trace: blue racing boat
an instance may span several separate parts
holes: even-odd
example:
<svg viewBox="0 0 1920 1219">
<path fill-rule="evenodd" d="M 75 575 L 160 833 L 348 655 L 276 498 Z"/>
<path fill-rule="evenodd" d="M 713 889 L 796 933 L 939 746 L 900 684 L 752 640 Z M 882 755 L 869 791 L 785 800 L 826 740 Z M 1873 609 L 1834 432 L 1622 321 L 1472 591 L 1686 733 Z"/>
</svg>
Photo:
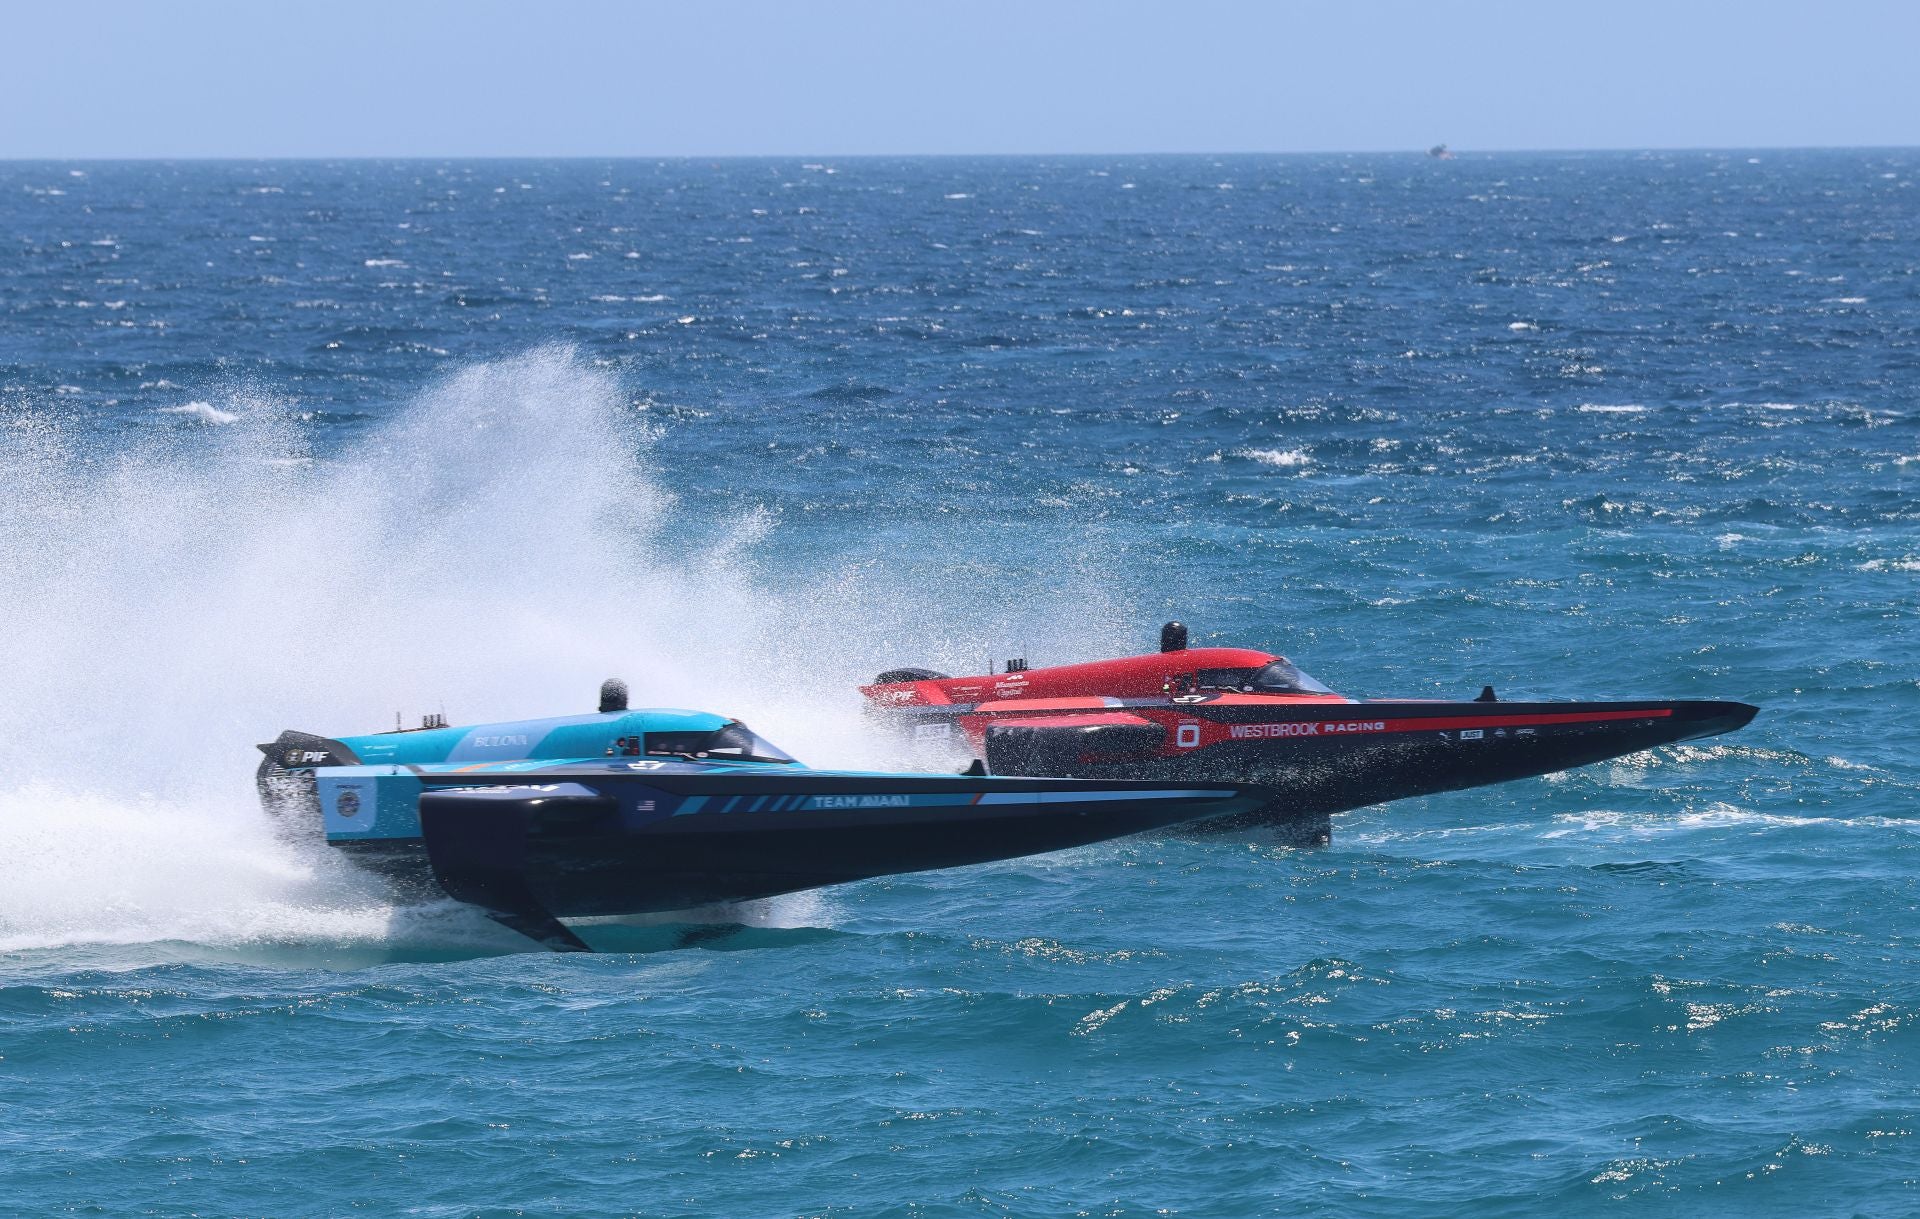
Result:
<svg viewBox="0 0 1920 1219">
<path fill-rule="evenodd" d="M 262 749 L 259 788 L 270 811 L 321 828 L 329 845 L 407 885 L 433 885 L 558 951 L 587 949 L 563 917 L 629 915 L 758 898 L 883 875 L 966 865 L 1063 849 L 1198 819 L 1246 812 L 1273 800 L 1274 793 L 1238 783 L 1170 783 L 938 774 L 843 773 L 805 767 L 736 720 L 693 710 L 627 710 L 624 685 L 608 682 L 595 714 L 457 727 L 432 719 L 418 729 L 334 738 L 287 730 Z"/>
</svg>

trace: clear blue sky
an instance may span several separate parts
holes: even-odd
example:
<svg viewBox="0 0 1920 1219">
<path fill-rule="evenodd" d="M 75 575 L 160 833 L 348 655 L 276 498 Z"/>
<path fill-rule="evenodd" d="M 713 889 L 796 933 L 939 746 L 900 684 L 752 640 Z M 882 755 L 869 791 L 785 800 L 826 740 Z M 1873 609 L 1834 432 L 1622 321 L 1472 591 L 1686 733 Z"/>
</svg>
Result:
<svg viewBox="0 0 1920 1219">
<path fill-rule="evenodd" d="M 1160 4 L 982 0 L 810 3 L 421 0 L 49 2 L 0 8 L 0 157 L 642 155 L 1376 150 L 1422 148 L 1443 140 L 1462 150 L 1920 144 L 1920 2 L 1727 3 L 1686 0 L 1270 4 L 1175 0 Z"/>
</svg>

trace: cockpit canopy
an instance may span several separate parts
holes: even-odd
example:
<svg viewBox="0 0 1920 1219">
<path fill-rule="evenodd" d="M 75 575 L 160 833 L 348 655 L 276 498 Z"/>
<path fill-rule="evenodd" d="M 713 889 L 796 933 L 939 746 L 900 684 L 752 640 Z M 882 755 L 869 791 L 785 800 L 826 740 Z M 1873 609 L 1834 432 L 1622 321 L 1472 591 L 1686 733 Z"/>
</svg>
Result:
<svg viewBox="0 0 1920 1219">
<path fill-rule="evenodd" d="M 644 736 L 644 752 L 649 755 L 675 756 L 693 759 L 709 759 L 763 763 L 792 764 L 794 759 L 737 720 L 713 731 L 648 732 Z"/>
<path fill-rule="evenodd" d="M 1282 657 L 1258 668 L 1203 669 L 1196 672 L 1196 685 L 1202 689 L 1228 690 L 1243 693 L 1292 694 L 1331 694 L 1336 693 Z"/>
</svg>

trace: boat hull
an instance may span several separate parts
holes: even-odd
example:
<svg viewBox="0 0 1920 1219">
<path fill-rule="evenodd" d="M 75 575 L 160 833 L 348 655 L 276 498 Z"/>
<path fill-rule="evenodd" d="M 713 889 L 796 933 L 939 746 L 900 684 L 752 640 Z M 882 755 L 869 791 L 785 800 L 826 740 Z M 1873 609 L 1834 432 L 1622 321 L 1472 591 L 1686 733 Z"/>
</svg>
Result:
<svg viewBox="0 0 1920 1219">
<path fill-rule="evenodd" d="M 988 766 L 995 773 L 1172 782 L 1232 781 L 1262 785 L 1277 794 L 1266 806 L 1196 825 L 1197 830 L 1229 830 L 1252 824 L 1273 825 L 1295 838 L 1325 840 L 1332 814 L 1374 804 L 1553 773 L 1660 746 L 1735 730 L 1751 720 L 1757 708 L 1738 702 L 1682 701 L 1582 703 L 1386 702 L 1311 704 L 1245 701 L 1126 707 L 1125 715 L 1161 729 L 1148 748 L 1103 750 L 1097 740 L 1105 726 L 1093 715 L 1083 727 L 1060 718 L 1000 716 L 980 728 Z"/>
<path fill-rule="evenodd" d="M 338 768 L 316 772 L 314 796 L 327 820 L 330 844 L 406 886 L 434 885 L 454 898 L 486 907 L 534 937 L 552 942 L 552 918 L 644 914 L 759 898 L 885 875 L 970 865 L 1082 846 L 1201 818 L 1245 814 L 1274 800 L 1274 794 L 1246 785 L 924 775 L 901 776 L 659 769 L 636 773 L 622 764 L 587 764 L 455 776 L 419 767 Z M 379 808 L 400 810 L 380 828 Z M 417 812 L 416 824 L 404 819 L 408 800 Z"/>
</svg>

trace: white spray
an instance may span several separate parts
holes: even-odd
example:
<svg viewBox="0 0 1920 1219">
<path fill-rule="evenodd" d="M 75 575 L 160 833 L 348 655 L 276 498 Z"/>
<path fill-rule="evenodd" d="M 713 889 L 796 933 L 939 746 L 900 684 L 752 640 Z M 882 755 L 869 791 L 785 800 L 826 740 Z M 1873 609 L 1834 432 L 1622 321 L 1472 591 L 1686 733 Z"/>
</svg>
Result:
<svg viewBox="0 0 1920 1219">
<path fill-rule="evenodd" d="M 903 596 L 891 575 L 850 564 L 803 586 L 757 576 L 753 557 L 773 527 L 764 511 L 730 522 L 687 522 L 648 465 L 649 427 L 612 378 L 559 347 L 460 371 L 342 453 L 306 455 L 300 419 L 271 402 L 236 395 L 200 426 L 164 426 L 131 447 L 103 456 L 47 415 L 0 421 L 0 952 L 78 942 L 380 940 L 394 935 L 395 914 L 379 887 L 319 850 L 280 840 L 252 801 L 253 745 L 290 726 L 333 735 L 378 730 L 394 717 L 443 709 L 460 723 L 590 710 L 601 677 L 625 675 L 639 705 L 691 706 L 738 715 L 813 764 L 885 764 L 887 751 L 863 729 L 852 687 L 877 670 L 875 638 L 921 637 L 933 663 L 978 639 L 927 608 L 928 589 Z M 1113 613 L 1088 613 L 1098 594 L 1080 588 L 1056 645 L 1098 647 Z M 983 595 L 970 579 L 947 597 Z M 666 547 L 693 529 L 702 545 Z M 981 607 L 952 605 L 964 621 Z"/>
</svg>

